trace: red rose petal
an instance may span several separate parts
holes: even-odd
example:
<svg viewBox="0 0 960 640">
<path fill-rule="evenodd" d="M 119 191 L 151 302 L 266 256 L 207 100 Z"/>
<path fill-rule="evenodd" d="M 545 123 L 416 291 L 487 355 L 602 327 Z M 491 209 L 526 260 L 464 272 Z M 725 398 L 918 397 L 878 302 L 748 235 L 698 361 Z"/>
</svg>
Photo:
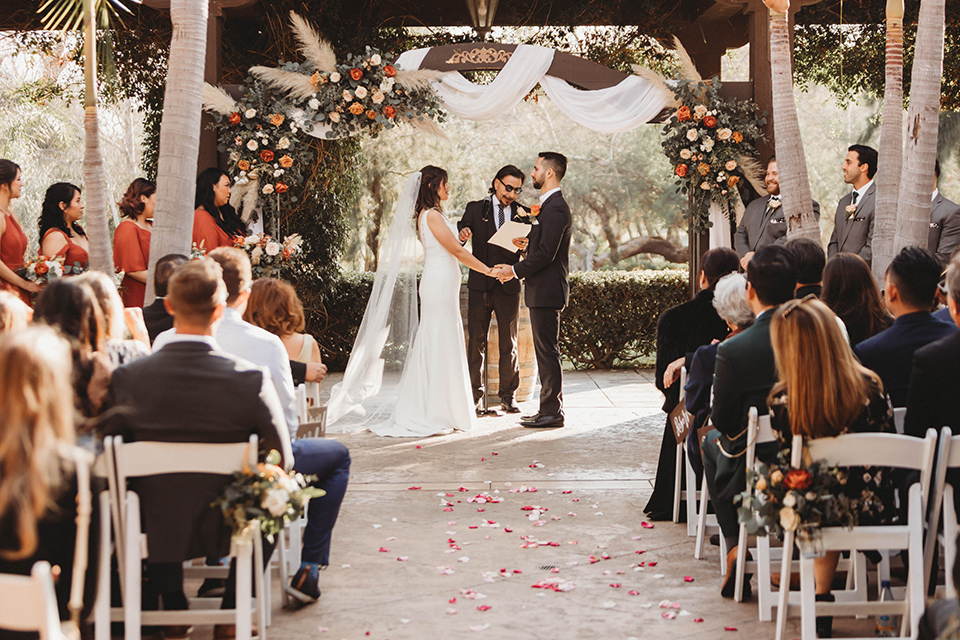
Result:
<svg viewBox="0 0 960 640">
<path fill-rule="evenodd" d="M 504 527 L 504 532 L 507 533 L 512 533 L 513 531 L 514 530 L 508 527 Z"/>
<path fill-rule="evenodd" d="M 409 489 L 407 490 L 418 490 L 422 489 L 422 486 L 412 486 L 407 488 Z"/>
<path fill-rule="evenodd" d="M 513 572 L 515 574 L 519 574 L 523 573 L 522 570 L 516 569 L 514 569 Z"/>
<path fill-rule="evenodd" d="M 735 627 L 725 626 L 724 629 L 726 631 L 736 631 L 739 630 Z"/>
<path fill-rule="evenodd" d="M 635 590 L 630 590 L 627 595 L 636 596 L 640 594 L 640 592 Z"/>
<path fill-rule="evenodd" d="M 655 525 L 652 524 L 648 522 L 642 522 L 641 521 L 640 526 L 647 529 L 653 529 Z"/>
<path fill-rule="evenodd" d="M 453 507 L 446 507 L 442 510 L 445 512 L 450 512 L 454 511 Z"/>
<path fill-rule="evenodd" d="M 691 576 L 684 576 L 683 579 L 684 582 L 694 582 L 694 578 Z"/>
<path fill-rule="evenodd" d="M 481 457 L 481 462 L 485 462 L 486 460 L 486 458 L 485 457 Z"/>
<path fill-rule="evenodd" d="M 658 563 L 655 561 L 651 562 L 648 562 L 646 566 L 652 567 L 657 566 Z"/>
<path fill-rule="evenodd" d="M 696 618 L 695 617 L 694 622 L 699 623 L 704 621 L 704 619 L 702 618 Z"/>
<path fill-rule="evenodd" d="M 457 602 L 457 598 L 455 597 L 451 598 L 453 599 L 448 600 L 448 603 L 453 604 Z"/>
<path fill-rule="evenodd" d="M 416 445 L 416 449 L 422 449 L 422 445 Z"/>
<path fill-rule="evenodd" d="M 390 551 L 389 549 L 384 547 L 380 547 L 379 550 L 379 552 L 384 553 L 386 553 Z"/>
<path fill-rule="evenodd" d="M 487 611 L 491 609 L 491 606 L 487 605 L 481 605 L 477 607 L 477 610 L 483 612 L 483 611 Z"/>
<path fill-rule="evenodd" d="M 564 490 L 563 489 L 562 494 L 571 494 L 572 492 L 572 490 Z"/>
<path fill-rule="evenodd" d="M 645 550 L 638 550 L 634 552 L 637 554 L 644 554 L 645 552 Z"/>
<path fill-rule="evenodd" d="M 623 585 L 620 583 L 611 583 L 609 586 L 613 588 L 619 588 Z"/>
<path fill-rule="evenodd" d="M 492 455 L 496 456 L 499 455 L 498 452 L 492 452 Z"/>
</svg>

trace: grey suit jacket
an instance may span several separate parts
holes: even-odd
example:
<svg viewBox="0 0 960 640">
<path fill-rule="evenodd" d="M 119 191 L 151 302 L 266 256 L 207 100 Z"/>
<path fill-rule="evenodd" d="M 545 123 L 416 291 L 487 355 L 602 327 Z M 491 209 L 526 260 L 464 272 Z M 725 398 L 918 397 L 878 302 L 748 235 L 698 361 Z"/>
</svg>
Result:
<svg viewBox="0 0 960 640">
<path fill-rule="evenodd" d="M 948 264 L 952 252 L 960 243 L 960 205 L 945 198 L 939 192 L 931 205 L 931 220 L 929 225 L 928 242 L 928 249 L 934 253 L 944 267 Z"/>
<path fill-rule="evenodd" d="M 736 231 L 734 239 L 736 249 L 741 258 L 747 253 L 771 244 L 781 244 L 785 242 L 787 231 L 787 223 L 782 207 L 773 210 L 766 208 L 771 196 L 769 195 L 752 200 L 747 206 Z M 819 220 L 820 212 L 819 202 L 813 201 L 814 216 Z"/>
<path fill-rule="evenodd" d="M 857 204 L 857 209 L 851 216 L 845 209 L 852 201 L 852 193 L 849 193 L 840 200 L 837 207 L 835 218 L 835 226 L 828 247 L 828 259 L 841 252 L 854 253 L 860 255 L 869 265 L 872 260 L 872 241 L 876 195 L 876 185 L 872 184 Z"/>
</svg>

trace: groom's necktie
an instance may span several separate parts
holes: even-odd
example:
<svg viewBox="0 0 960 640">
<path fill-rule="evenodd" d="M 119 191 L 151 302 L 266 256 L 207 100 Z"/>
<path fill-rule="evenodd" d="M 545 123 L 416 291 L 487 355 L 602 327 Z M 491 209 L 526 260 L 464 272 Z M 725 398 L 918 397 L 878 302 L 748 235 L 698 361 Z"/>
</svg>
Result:
<svg viewBox="0 0 960 640">
<path fill-rule="evenodd" d="M 498 203 L 497 227 L 498 230 L 503 225 L 505 221 L 504 214 L 504 208 L 502 203 Z"/>
<path fill-rule="evenodd" d="M 855 190 L 852 193 L 852 198 L 851 203 L 852 205 L 856 205 L 858 200 L 859 192 Z"/>
</svg>

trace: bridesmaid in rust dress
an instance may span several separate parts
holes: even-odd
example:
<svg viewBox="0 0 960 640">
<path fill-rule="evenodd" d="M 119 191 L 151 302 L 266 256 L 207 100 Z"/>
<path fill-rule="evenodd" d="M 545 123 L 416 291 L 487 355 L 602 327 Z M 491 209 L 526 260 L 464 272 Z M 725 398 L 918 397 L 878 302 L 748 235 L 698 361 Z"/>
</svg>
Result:
<svg viewBox="0 0 960 640">
<path fill-rule="evenodd" d="M 63 256 L 64 260 L 64 275 L 76 275 L 88 269 L 89 244 L 84 230 L 79 224 L 84 208 L 81 201 L 80 188 L 70 183 L 55 183 L 49 187 L 45 195 L 39 223 L 41 242 L 40 254 L 51 258 Z"/>
<path fill-rule="evenodd" d="M 120 294 L 124 307 L 143 307 L 148 272 L 150 243 L 156 196 L 156 184 L 143 178 L 136 178 L 129 186 L 122 200 L 118 205 L 121 213 L 126 219 L 120 222 L 114 233 L 114 248 L 113 257 L 115 268 L 125 273 L 120 288 Z"/>
<path fill-rule="evenodd" d="M 240 216 L 229 203 L 231 191 L 231 184 L 229 176 L 218 168 L 208 168 L 198 175 L 195 199 L 195 209 L 193 231 L 193 243 L 207 253 L 222 246 L 232 247 L 234 238 L 247 236 L 248 231 Z"/>
<path fill-rule="evenodd" d="M 28 305 L 31 301 L 31 294 L 39 291 L 40 287 L 18 275 L 15 271 L 24 265 L 24 256 L 29 242 L 12 208 L 12 200 L 20 197 L 22 186 L 20 166 L 8 159 L 0 159 L 0 289 L 7 290 L 17 295 Z"/>
</svg>

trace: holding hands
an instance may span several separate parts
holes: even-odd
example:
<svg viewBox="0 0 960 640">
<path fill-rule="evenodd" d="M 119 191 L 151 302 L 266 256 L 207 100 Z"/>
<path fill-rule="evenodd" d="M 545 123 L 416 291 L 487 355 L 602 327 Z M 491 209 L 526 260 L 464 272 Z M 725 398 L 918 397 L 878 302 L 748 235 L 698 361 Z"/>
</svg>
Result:
<svg viewBox="0 0 960 640">
<path fill-rule="evenodd" d="M 502 283 L 514 279 L 515 275 L 511 266 L 504 264 L 499 264 L 489 269 L 486 275 L 490 277 L 496 278 Z"/>
<path fill-rule="evenodd" d="M 466 242 L 472 235 L 472 231 L 469 227 L 465 227 L 459 231 L 458 238 L 461 244 Z"/>
</svg>

